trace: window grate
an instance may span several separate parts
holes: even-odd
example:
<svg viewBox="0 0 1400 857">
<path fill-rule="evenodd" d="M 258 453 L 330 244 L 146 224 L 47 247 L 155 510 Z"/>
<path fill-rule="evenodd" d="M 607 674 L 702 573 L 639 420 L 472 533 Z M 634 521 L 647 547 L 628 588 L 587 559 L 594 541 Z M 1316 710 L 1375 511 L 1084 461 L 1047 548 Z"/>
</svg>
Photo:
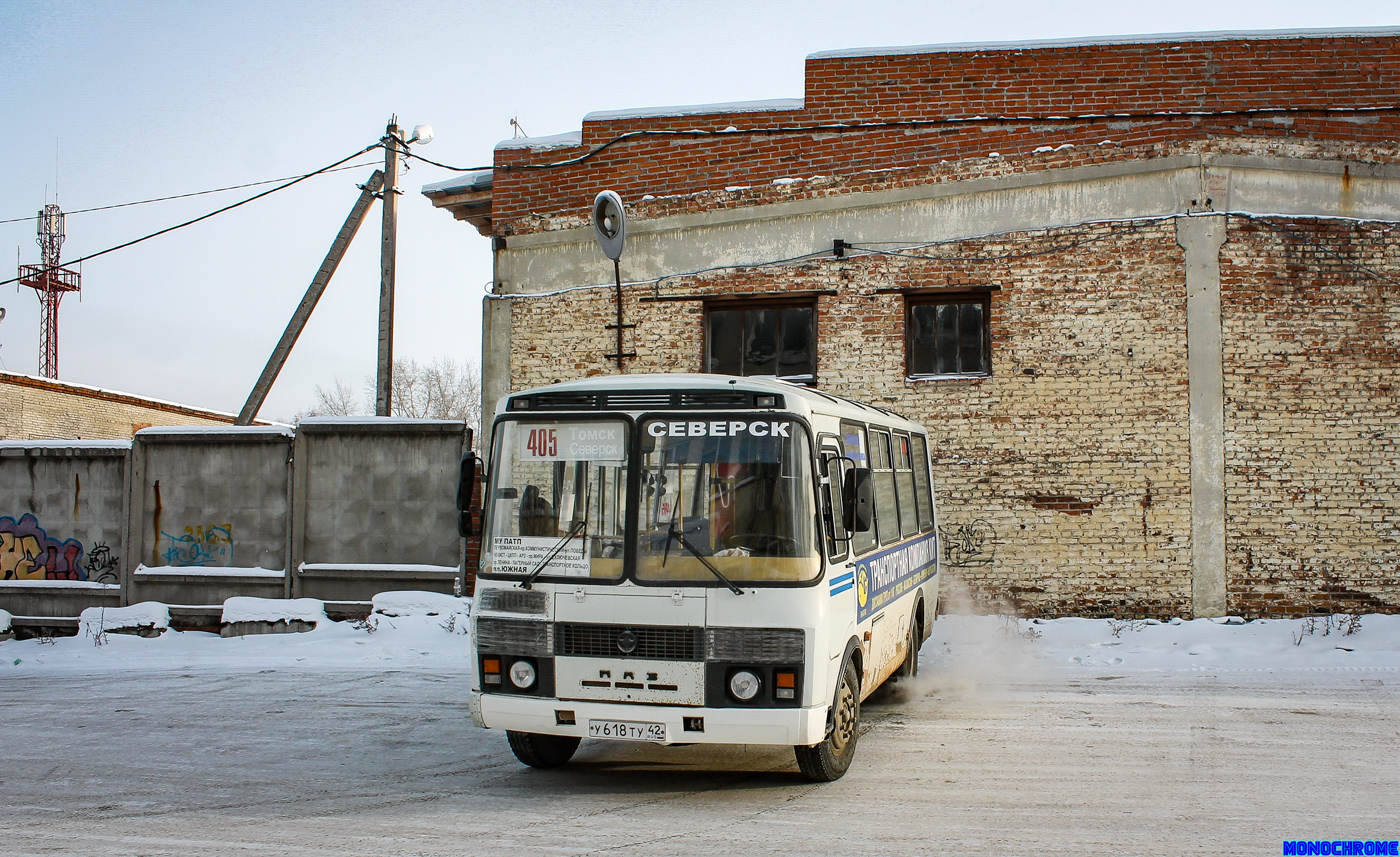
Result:
<svg viewBox="0 0 1400 857">
<path fill-rule="evenodd" d="M 607 408 L 623 410 L 672 410 L 707 409 L 711 410 L 784 407 L 784 398 L 781 394 L 763 393 L 741 390 L 716 390 L 660 391 L 638 390 L 634 391 L 606 391 L 595 393 L 561 392 L 546 392 L 511 397 L 508 410 L 512 412 L 597 410 Z M 774 403 L 760 406 L 757 402 L 758 397 L 772 398 Z"/>
<path fill-rule="evenodd" d="M 486 589 L 477 593 L 476 602 L 477 609 L 482 612 L 493 611 L 526 614 L 545 615 L 547 611 L 547 597 L 545 592 L 538 590 L 512 590 Z"/>
<path fill-rule="evenodd" d="M 552 626 L 547 622 L 542 621 L 509 619 L 490 617 L 481 617 L 476 620 L 475 637 L 476 645 L 480 651 L 504 654 L 547 656 L 552 648 Z"/>
<path fill-rule="evenodd" d="M 711 661 L 753 663 L 802 664 L 805 656 L 804 633 L 798 629 L 733 628 L 710 628 L 707 634 L 707 659 Z"/>
<path fill-rule="evenodd" d="M 623 409 L 640 410 L 671 407 L 672 394 L 664 391 L 658 392 L 651 392 L 639 391 L 637 392 L 619 392 L 606 394 L 607 407 Z"/>
</svg>

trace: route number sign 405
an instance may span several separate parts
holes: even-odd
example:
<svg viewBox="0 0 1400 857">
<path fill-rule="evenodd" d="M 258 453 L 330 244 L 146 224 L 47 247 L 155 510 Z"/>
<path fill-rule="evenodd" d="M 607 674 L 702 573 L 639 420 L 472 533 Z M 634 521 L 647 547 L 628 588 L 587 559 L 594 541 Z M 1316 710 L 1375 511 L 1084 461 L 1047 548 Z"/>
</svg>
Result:
<svg viewBox="0 0 1400 857">
<path fill-rule="evenodd" d="M 521 461 L 569 461 L 620 462 L 624 459 L 627 441 L 627 429 L 625 423 L 608 421 L 570 423 L 520 423 L 515 428 L 518 444 L 515 457 Z"/>
<path fill-rule="evenodd" d="M 548 458 L 552 459 L 558 457 L 558 445 L 557 428 L 532 428 L 527 430 L 526 449 L 536 458 Z"/>
</svg>

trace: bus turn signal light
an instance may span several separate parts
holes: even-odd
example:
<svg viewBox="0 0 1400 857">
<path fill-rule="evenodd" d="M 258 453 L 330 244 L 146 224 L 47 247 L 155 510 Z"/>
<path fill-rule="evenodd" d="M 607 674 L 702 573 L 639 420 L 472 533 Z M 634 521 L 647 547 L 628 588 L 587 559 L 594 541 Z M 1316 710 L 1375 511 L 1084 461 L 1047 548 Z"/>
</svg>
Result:
<svg viewBox="0 0 1400 857">
<path fill-rule="evenodd" d="M 788 672 L 780 671 L 775 674 L 775 696 L 780 699 L 794 699 L 796 676 L 795 672 Z"/>
<path fill-rule="evenodd" d="M 493 684 L 500 684 L 502 681 L 501 668 L 501 661 L 497 658 L 485 658 L 483 661 L 483 679 L 484 683 Z"/>
</svg>

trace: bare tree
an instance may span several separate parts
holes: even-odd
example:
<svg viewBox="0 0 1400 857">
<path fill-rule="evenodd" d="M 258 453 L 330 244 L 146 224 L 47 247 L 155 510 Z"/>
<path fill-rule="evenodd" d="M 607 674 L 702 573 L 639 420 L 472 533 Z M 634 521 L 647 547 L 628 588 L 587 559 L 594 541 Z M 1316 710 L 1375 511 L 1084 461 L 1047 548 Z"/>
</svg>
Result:
<svg viewBox="0 0 1400 857">
<path fill-rule="evenodd" d="M 392 410 L 394 416 L 417 418 L 463 420 L 476 431 L 480 424 L 481 377 L 477 366 L 470 361 L 457 361 L 450 358 L 439 358 L 422 365 L 413 359 L 395 359 L 392 392 Z M 329 391 L 319 385 L 315 388 L 316 402 L 311 409 L 296 415 L 295 420 L 313 416 L 344 416 L 371 413 L 375 397 L 374 378 L 366 378 L 364 405 L 357 399 L 351 387 L 338 378 Z"/>
<path fill-rule="evenodd" d="M 316 401 L 310 409 L 298 413 L 293 419 L 294 423 L 308 417 L 325 416 L 349 416 L 362 413 L 352 388 L 339 378 L 335 378 L 332 388 L 328 390 L 319 385 L 314 388 Z"/>
<path fill-rule="evenodd" d="M 438 358 L 425 365 L 410 359 L 395 359 L 392 392 L 392 408 L 394 415 L 416 418 L 462 420 L 474 429 L 479 428 L 481 381 L 477 367 L 468 361 L 460 363 L 450 358 Z"/>
</svg>

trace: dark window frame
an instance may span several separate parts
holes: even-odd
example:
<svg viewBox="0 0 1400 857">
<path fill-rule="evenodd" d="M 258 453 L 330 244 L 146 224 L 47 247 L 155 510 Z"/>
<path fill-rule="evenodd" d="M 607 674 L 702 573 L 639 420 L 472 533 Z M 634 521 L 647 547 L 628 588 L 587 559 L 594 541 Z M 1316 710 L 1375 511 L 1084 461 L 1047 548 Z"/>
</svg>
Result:
<svg viewBox="0 0 1400 857">
<path fill-rule="evenodd" d="M 912 380 L 983 378 L 992 376 L 991 329 L 991 289 L 956 291 L 952 290 L 922 293 L 906 293 L 904 314 L 905 372 L 906 378 Z M 916 308 L 926 306 L 977 304 L 981 306 L 981 331 L 982 339 L 981 356 L 982 366 L 974 371 L 940 372 L 915 372 L 914 312 Z"/>
<path fill-rule="evenodd" d="M 745 312 L 759 310 L 779 310 L 778 322 L 781 326 L 781 309 L 804 309 L 810 312 L 809 342 L 811 374 L 807 379 L 796 376 L 768 375 L 743 375 L 743 377 L 769 377 L 786 378 L 792 382 L 816 387 L 819 379 L 817 346 L 819 331 L 819 307 L 815 296 L 806 295 L 801 297 L 788 298 L 774 297 L 705 301 L 704 306 L 702 349 L 702 365 L 704 373 L 711 374 L 712 314 L 717 311 L 734 311 Z M 778 347 L 777 352 L 780 356 L 783 330 L 779 327 L 776 336 Z"/>
</svg>

